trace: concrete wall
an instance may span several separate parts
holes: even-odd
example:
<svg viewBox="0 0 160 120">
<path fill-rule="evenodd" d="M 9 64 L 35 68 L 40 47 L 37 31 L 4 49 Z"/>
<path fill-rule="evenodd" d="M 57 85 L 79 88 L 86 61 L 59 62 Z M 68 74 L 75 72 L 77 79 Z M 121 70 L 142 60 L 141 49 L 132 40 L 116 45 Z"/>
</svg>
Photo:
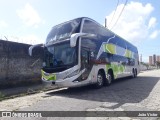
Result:
<svg viewBox="0 0 160 120">
<path fill-rule="evenodd" d="M 26 85 L 32 83 L 40 82 L 41 76 L 40 70 L 42 65 L 43 53 L 43 48 L 39 47 L 38 47 L 33 50 L 33 57 L 30 57 L 28 54 L 28 49 L 30 45 L 19 43 L 12 42 L 0 40 L 0 88 L 3 88 L 15 86 L 19 86 Z"/>
<path fill-rule="evenodd" d="M 155 66 L 148 66 L 148 69 L 147 66 L 143 65 L 144 64 L 140 64 L 140 71 L 150 70 L 157 69 L 157 67 Z"/>
</svg>

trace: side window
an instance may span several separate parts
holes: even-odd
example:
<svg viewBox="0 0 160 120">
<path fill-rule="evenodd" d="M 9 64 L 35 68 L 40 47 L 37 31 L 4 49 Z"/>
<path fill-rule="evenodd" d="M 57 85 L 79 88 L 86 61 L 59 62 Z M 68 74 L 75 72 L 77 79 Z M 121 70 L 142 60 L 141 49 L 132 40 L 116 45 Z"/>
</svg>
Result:
<svg viewBox="0 0 160 120">
<path fill-rule="evenodd" d="M 121 38 L 116 38 L 118 39 L 116 43 L 116 45 L 117 45 L 125 49 L 126 49 L 126 43 L 123 39 L 122 41 Z"/>
<path fill-rule="evenodd" d="M 109 39 L 109 43 L 115 44 L 116 46 L 117 39 L 115 38 L 110 40 Z"/>
<path fill-rule="evenodd" d="M 97 30 L 95 29 L 97 29 L 97 25 L 91 21 L 87 20 L 85 20 L 84 23 L 82 32 L 87 33 L 97 34 Z"/>
<path fill-rule="evenodd" d="M 113 33 L 109 32 L 109 30 L 102 26 L 97 23 L 94 22 L 89 20 L 85 20 L 84 23 L 82 32 L 87 33 L 97 34 L 103 36 L 107 37 L 105 36 L 111 36 L 112 34 Z"/>
<path fill-rule="evenodd" d="M 135 64 L 135 60 L 133 59 L 129 60 L 131 61 L 131 64 L 129 65 L 134 66 Z"/>
<path fill-rule="evenodd" d="M 127 43 L 127 49 L 128 49 L 133 52 L 136 53 L 138 53 L 137 48 L 132 45 L 129 43 Z"/>
<path fill-rule="evenodd" d="M 128 58 L 128 65 L 133 66 L 135 65 L 135 60 L 130 58 Z"/>
<path fill-rule="evenodd" d="M 82 47 L 90 49 L 91 51 L 95 51 L 96 49 L 99 45 L 96 44 L 96 41 L 90 39 L 82 38 L 81 43 L 81 45 Z M 98 50 L 97 49 L 97 51 L 98 51 Z"/>
<path fill-rule="evenodd" d="M 81 55 L 82 59 L 81 57 L 82 61 L 82 64 L 84 64 L 82 65 L 89 64 L 89 54 L 87 53 L 90 53 L 86 50 L 82 48 Z"/>
<path fill-rule="evenodd" d="M 115 37 L 115 38 L 110 40 L 109 43 L 111 43 L 123 48 L 126 49 L 126 42 L 122 39 L 116 36 Z"/>
<path fill-rule="evenodd" d="M 127 44 L 127 49 L 133 52 L 132 46 L 128 43 Z"/>
</svg>

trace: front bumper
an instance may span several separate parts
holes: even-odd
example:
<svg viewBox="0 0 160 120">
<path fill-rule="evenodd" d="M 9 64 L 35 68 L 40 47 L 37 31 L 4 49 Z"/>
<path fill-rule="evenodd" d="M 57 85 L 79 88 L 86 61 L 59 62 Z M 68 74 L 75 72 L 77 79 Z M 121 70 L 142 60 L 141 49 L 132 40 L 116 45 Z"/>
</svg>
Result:
<svg viewBox="0 0 160 120">
<path fill-rule="evenodd" d="M 48 86 L 54 86 L 52 85 L 59 87 L 76 87 L 83 86 L 82 82 L 74 81 L 80 76 L 77 75 L 69 78 L 56 80 L 49 80 L 51 81 L 46 80 L 42 75 L 42 80 L 45 85 Z"/>
</svg>

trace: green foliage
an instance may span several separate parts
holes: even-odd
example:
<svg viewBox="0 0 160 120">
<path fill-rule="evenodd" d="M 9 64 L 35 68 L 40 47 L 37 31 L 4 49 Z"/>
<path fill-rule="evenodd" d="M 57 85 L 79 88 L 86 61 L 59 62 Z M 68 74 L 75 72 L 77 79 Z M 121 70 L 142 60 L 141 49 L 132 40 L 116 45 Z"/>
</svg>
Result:
<svg viewBox="0 0 160 120">
<path fill-rule="evenodd" d="M 147 67 L 148 70 L 149 64 L 142 62 L 141 63 L 141 64 Z"/>
<path fill-rule="evenodd" d="M 0 92 L 0 101 L 4 99 L 4 95 Z"/>
<path fill-rule="evenodd" d="M 158 61 L 156 61 L 157 68 L 160 68 L 160 62 Z"/>
</svg>

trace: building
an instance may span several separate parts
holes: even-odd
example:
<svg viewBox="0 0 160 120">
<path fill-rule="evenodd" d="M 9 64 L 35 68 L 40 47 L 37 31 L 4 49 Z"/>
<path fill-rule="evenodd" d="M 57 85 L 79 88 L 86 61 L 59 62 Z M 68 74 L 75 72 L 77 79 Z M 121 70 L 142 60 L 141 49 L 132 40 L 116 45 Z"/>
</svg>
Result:
<svg viewBox="0 0 160 120">
<path fill-rule="evenodd" d="M 156 55 L 154 53 L 153 58 L 153 65 L 156 65 Z"/>
<path fill-rule="evenodd" d="M 160 55 L 157 55 L 153 54 L 153 56 L 149 56 L 149 65 L 156 65 L 157 63 L 155 62 L 160 62 Z"/>
<path fill-rule="evenodd" d="M 149 56 L 149 65 L 152 65 L 153 64 L 152 57 L 153 56 Z"/>
<path fill-rule="evenodd" d="M 160 62 L 160 56 L 157 56 L 157 57 L 156 61 Z"/>
</svg>

